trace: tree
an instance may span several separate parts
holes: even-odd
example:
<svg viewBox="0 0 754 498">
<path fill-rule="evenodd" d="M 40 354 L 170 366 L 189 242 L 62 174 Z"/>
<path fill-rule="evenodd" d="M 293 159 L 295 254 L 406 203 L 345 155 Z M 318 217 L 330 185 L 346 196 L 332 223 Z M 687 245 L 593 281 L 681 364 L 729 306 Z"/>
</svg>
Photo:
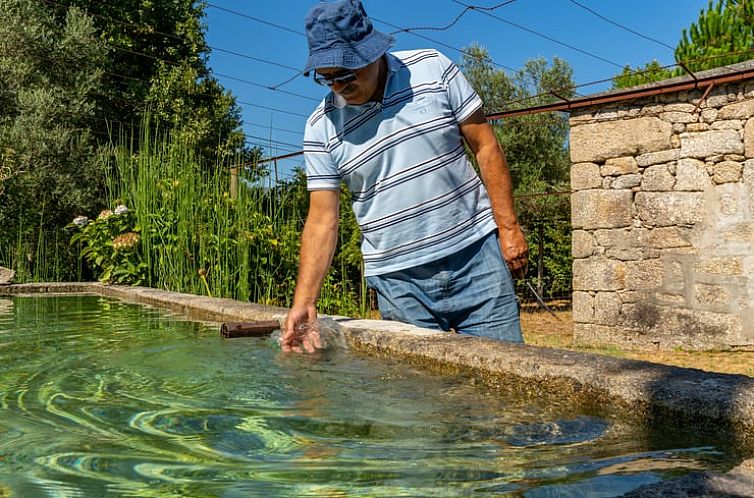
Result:
<svg viewBox="0 0 754 498">
<path fill-rule="evenodd" d="M 569 126 L 567 114 L 552 112 L 525 115 L 497 120 L 491 124 L 505 152 L 511 171 L 515 194 L 519 196 L 525 194 L 569 191 L 570 165 L 567 144 Z M 484 101 L 486 112 L 542 105 L 574 96 L 574 86 L 571 68 L 567 62 L 555 57 L 551 63 L 541 58 L 529 60 L 521 69 L 510 75 L 494 68 L 486 50 L 478 45 L 466 49 L 461 65 L 468 80 Z M 548 251 L 545 265 L 550 275 L 570 275 L 570 238 L 565 232 L 566 225 L 556 222 L 570 219 L 570 204 L 568 196 L 544 196 L 517 201 L 517 212 L 531 242 L 542 232 Z M 532 244 L 532 259 L 536 261 L 539 244 Z M 538 225 L 547 223 L 547 230 L 539 230 Z M 537 272 L 534 264 L 530 269 L 530 274 Z"/>
<path fill-rule="evenodd" d="M 633 68 L 629 65 L 625 66 L 622 73 L 613 78 L 613 88 L 627 88 L 670 78 L 674 75 L 673 71 L 662 66 L 657 59 L 639 68 Z"/>
<path fill-rule="evenodd" d="M 498 120 L 492 123 L 508 159 L 517 193 L 543 192 L 563 187 L 569 181 L 570 163 L 567 149 L 568 119 L 564 113 L 539 113 Z M 467 49 L 461 64 L 464 74 L 485 103 L 485 112 L 489 113 L 497 110 L 521 108 L 544 104 L 570 97 L 575 93 L 571 67 L 563 60 L 556 58 L 549 65 L 545 59 L 530 59 L 521 69 L 511 76 L 493 68 L 486 50 L 478 46 L 472 46 Z"/>
<path fill-rule="evenodd" d="M 695 72 L 736 63 L 751 59 L 754 55 L 754 0 L 710 0 L 707 8 L 700 11 L 699 18 L 688 29 L 684 29 L 680 40 L 675 50 L 674 56 L 677 63 L 682 63 L 690 70 Z M 626 66 L 621 74 L 613 79 L 613 88 L 624 88 L 686 74 L 684 67 L 678 67 L 673 70 L 662 68 L 656 60 L 636 69 Z"/>
<path fill-rule="evenodd" d="M 99 0 L 70 0 L 62 1 L 46 0 L 56 6 L 55 10 L 61 17 L 69 6 L 77 6 L 91 15 L 100 39 L 108 52 L 103 91 L 98 100 L 98 107 L 102 115 L 113 122 L 109 124 L 102 123 L 100 130 L 102 136 L 111 135 L 115 142 L 120 141 L 121 127 L 129 140 L 134 133 L 129 127 L 138 127 L 148 112 L 151 121 L 189 135 L 193 143 L 199 144 L 203 162 L 213 165 L 229 154 L 244 153 L 244 138 L 241 128 L 240 110 L 234 98 L 214 79 L 207 66 L 209 48 L 205 42 L 204 4 L 193 0 L 121 0 L 117 2 L 103 2 Z"/>
<path fill-rule="evenodd" d="M 718 0 L 715 6 L 711 0 L 706 11 L 702 9 L 698 20 L 690 26 L 689 30 L 683 30 L 681 39 L 675 51 L 675 59 L 679 62 L 685 62 L 690 71 L 698 71 L 731 64 L 751 59 L 754 55 L 754 2 L 743 0 L 735 1 L 727 0 Z"/>
<path fill-rule="evenodd" d="M 0 0 L 0 227 L 0 247 L 19 241 L 28 259 L 34 260 L 39 234 L 66 225 L 77 212 L 89 209 L 97 203 L 103 181 L 103 171 L 96 159 L 91 123 L 95 121 L 96 104 L 93 96 L 100 90 L 104 52 L 90 19 L 80 9 L 69 9 L 61 22 L 52 17 L 41 3 L 33 0 Z"/>
</svg>

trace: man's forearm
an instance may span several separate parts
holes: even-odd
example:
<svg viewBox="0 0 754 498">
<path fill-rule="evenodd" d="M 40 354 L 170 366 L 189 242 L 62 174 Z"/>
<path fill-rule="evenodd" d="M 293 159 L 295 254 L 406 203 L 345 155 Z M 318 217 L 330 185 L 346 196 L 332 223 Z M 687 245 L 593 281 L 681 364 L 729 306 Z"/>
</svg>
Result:
<svg viewBox="0 0 754 498">
<path fill-rule="evenodd" d="M 294 296 L 294 306 L 312 305 L 316 304 L 324 278 L 328 270 L 336 247 L 338 226 L 336 220 L 328 222 L 322 222 L 308 220 L 305 225 L 302 236 L 299 273 Z"/>
<path fill-rule="evenodd" d="M 512 182 L 508 166 L 503 152 L 496 143 L 481 147 L 476 156 L 482 179 L 486 187 L 492 205 L 493 213 L 497 226 L 501 229 L 517 226 L 518 222 L 515 212 Z"/>
</svg>

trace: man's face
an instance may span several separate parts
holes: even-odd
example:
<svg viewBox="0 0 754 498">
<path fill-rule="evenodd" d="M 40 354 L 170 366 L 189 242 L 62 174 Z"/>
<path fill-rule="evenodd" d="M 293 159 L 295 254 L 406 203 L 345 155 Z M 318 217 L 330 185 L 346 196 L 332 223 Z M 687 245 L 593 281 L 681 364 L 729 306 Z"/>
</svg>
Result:
<svg viewBox="0 0 754 498">
<path fill-rule="evenodd" d="M 333 92 L 341 96 L 349 105 L 358 105 L 366 103 L 372 98 L 380 85 L 380 59 L 364 67 L 353 70 L 349 70 L 341 68 L 319 68 L 315 71 L 324 78 L 331 78 L 352 73 L 357 77 L 351 81 L 345 82 L 334 80 L 330 86 Z M 381 99 L 382 95 L 377 98 Z"/>
</svg>

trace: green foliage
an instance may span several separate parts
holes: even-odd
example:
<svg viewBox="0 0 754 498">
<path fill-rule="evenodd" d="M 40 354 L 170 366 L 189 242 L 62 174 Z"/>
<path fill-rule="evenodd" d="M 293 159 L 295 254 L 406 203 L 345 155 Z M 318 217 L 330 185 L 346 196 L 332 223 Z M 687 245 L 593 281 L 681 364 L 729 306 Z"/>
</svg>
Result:
<svg viewBox="0 0 754 498">
<path fill-rule="evenodd" d="M 0 0 L 0 226 L 8 229 L 0 230 L 0 245 L 6 249 L 15 246 L 27 255 L 12 258 L 19 274 L 46 273 L 22 266 L 36 264 L 42 240 L 56 240 L 60 230 L 75 214 L 92 209 L 100 196 L 104 177 L 95 155 L 90 124 L 95 118 L 94 94 L 100 89 L 104 51 L 96 36 L 91 20 L 78 9 L 69 9 L 61 20 L 56 20 L 46 10 L 43 3 L 29 0 Z"/>
<path fill-rule="evenodd" d="M 66 228 L 76 231 L 71 238 L 71 244 L 79 244 L 82 248 L 80 254 L 96 271 L 101 282 L 139 285 L 143 283 L 145 275 L 146 265 L 142 260 L 138 246 L 140 239 L 138 232 L 134 229 L 134 220 L 132 215 L 125 205 L 118 205 L 114 211 L 104 210 L 92 221 L 82 215 L 74 219 Z"/>
<path fill-rule="evenodd" d="M 691 71 L 698 71 L 731 64 L 751 59 L 754 54 L 754 2 L 744 1 L 717 0 L 717 3 L 710 0 L 707 9 L 701 11 L 698 20 L 690 26 L 689 30 L 683 30 L 681 39 L 675 51 L 676 61 L 683 61 Z"/>
<path fill-rule="evenodd" d="M 670 78 L 674 75 L 673 71 L 662 66 L 656 59 L 642 67 L 637 68 L 633 68 L 629 65 L 625 66 L 621 74 L 613 77 L 613 88 L 627 88 Z"/>
<path fill-rule="evenodd" d="M 110 143 L 133 138 L 136 150 L 141 133 L 133 133 L 127 123 L 139 123 L 150 109 L 160 122 L 196 145 L 196 162 L 207 168 L 233 156 L 251 160 L 261 152 L 244 146 L 239 109 L 233 97 L 213 78 L 206 65 L 208 49 L 205 40 L 204 5 L 190 0 L 125 0 L 114 2 L 91 0 L 40 1 L 36 0 L 0 0 L 0 227 L 0 263 L 15 268 L 20 279 L 63 279 L 86 278 L 67 240 L 71 232 L 61 229 L 75 216 L 105 207 L 105 182 L 114 157 L 107 157 Z"/>
<path fill-rule="evenodd" d="M 570 281 L 571 265 L 569 227 L 563 227 L 562 221 L 570 219 L 570 204 L 568 196 L 544 196 L 526 197 L 526 194 L 569 191 L 570 161 L 567 148 L 568 120 L 564 113 L 539 113 L 498 120 L 492 124 L 509 164 L 515 193 L 520 199 L 516 204 L 517 213 L 526 233 L 532 251 L 531 262 L 537 262 L 539 223 L 550 223 L 550 228 L 544 231 L 544 243 L 547 253 L 543 255 L 547 274 L 551 276 L 562 276 L 564 281 Z M 468 80 L 485 102 L 485 112 L 545 104 L 575 95 L 571 68 L 565 61 L 555 58 L 550 64 L 542 58 L 529 60 L 521 69 L 512 75 L 494 69 L 486 49 L 472 45 L 467 50 L 461 65 Z M 527 279 L 536 276 L 536 264 L 530 264 Z"/>
<path fill-rule="evenodd" d="M 747 0 L 710 0 L 706 9 L 702 9 L 697 20 L 688 29 L 684 29 L 674 54 L 676 62 L 685 64 L 688 69 L 695 72 L 749 60 L 754 56 L 754 2 Z M 682 66 L 671 70 L 663 69 L 656 60 L 636 69 L 626 66 L 621 74 L 613 79 L 613 88 L 624 88 L 665 79 L 686 74 Z"/>
<path fill-rule="evenodd" d="M 98 108 L 107 119 L 115 121 L 141 123 L 147 112 L 164 127 L 170 127 L 187 135 L 198 148 L 198 159 L 213 167 L 220 158 L 229 157 L 243 149 L 240 110 L 234 99 L 211 74 L 207 66 L 209 49 L 205 41 L 204 4 L 193 0 L 156 1 L 152 0 L 120 0 L 116 2 L 105 2 L 98 0 L 69 0 L 64 6 L 77 6 L 90 14 L 102 44 L 107 51 L 105 87 L 98 101 Z M 111 134 L 116 143 L 120 141 L 119 130 L 103 122 L 98 129 L 104 138 Z M 126 134 L 133 138 L 135 134 L 127 129 Z"/>
<path fill-rule="evenodd" d="M 115 262 L 111 276 L 126 275 L 143 262 L 143 285 L 176 291 L 247 300 L 271 305 L 290 306 L 297 276 L 300 237 L 308 196 L 304 175 L 300 172 L 293 180 L 269 186 L 269 182 L 258 180 L 258 171 L 238 185 L 238 196 L 234 199 L 229 195 L 231 178 L 229 161 L 211 169 L 203 168 L 190 133 L 174 130 L 153 137 L 149 132 L 160 127 L 146 123 L 139 151 L 118 147 L 112 153 L 114 174 L 110 188 L 110 198 L 121 199 L 132 210 L 125 225 L 108 225 L 92 235 L 99 242 L 87 246 L 99 248 L 85 254 L 89 262 Z M 347 208 L 341 215 L 346 250 L 339 249 L 333 266 L 323 286 L 321 312 L 359 314 L 362 307 L 355 289 L 361 276 L 359 266 L 352 265 L 354 247 L 348 246 L 354 238 Z M 131 260 L 108 260 L 114 235 L 122 230 L 137 232 L 140 240 Z"/>
</svg>

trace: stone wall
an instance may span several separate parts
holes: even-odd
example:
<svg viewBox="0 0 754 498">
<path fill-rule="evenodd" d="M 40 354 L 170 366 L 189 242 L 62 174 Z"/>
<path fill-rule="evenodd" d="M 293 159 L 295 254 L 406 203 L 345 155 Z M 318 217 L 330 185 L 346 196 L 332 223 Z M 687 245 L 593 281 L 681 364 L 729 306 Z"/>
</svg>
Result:
<svg viewBox="0 0 754 498">
<path fill-rule="evenodd" d="M 570 122 L 573 242 L 573 306 L 574 334 L 578 343 L 666 349 L 675 347 L 702 349 L 754 346 L 754 79 L 715 87 L 702 102 L 703 90 L 683 91 L 573 111 Z"/>
</svg>

